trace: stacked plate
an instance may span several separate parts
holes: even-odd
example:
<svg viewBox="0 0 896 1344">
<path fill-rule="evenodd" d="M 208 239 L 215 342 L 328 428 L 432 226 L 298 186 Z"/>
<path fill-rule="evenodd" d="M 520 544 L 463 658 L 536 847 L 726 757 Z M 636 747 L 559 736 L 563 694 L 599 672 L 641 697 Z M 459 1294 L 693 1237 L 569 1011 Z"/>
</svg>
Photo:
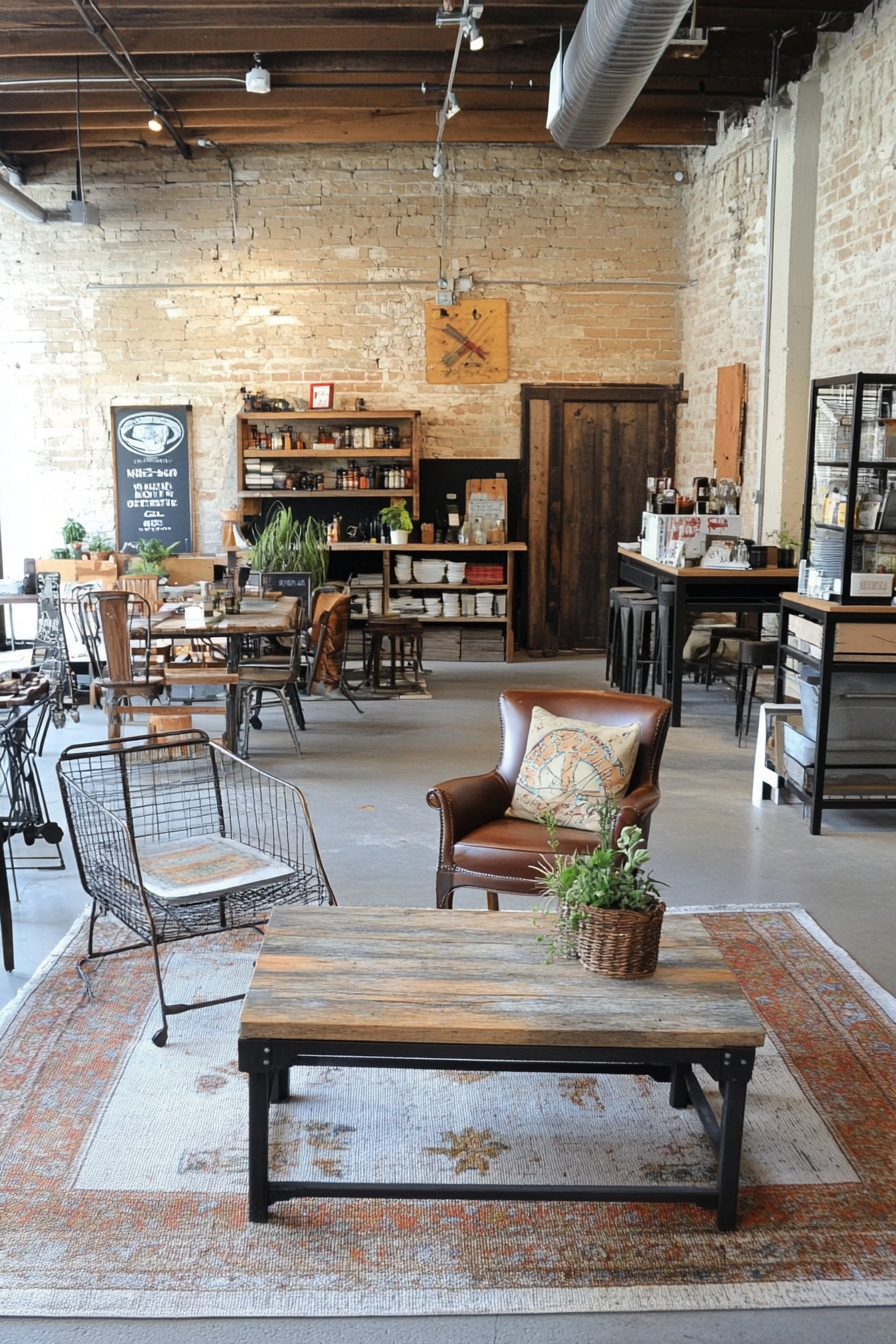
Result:
<svg viewBox="0 0 896 1344">
<path fill-rule="evenodd" d="M 428 585 L 440 584 L 444 580 L 445 570 L 445 561 L 441 559 L 424 558 L 413 561 L 413 574 L 416 582 Z"/>
<path fill-rule="evenodd" d="M 396 581 L 403 584 L 411 582 L 412 574 L 412 558 L 408 555 L 396 555 L 394 561 L 394 568 Z"/>
<path fill-rule="evenodd" d="M 447 582 L 450 584 L 459 584 L 464 581 L 466 566 L 466 562 L 448 561 L 447 566 Z"/>
<path fill-rule="evenodd" d="M 383 611 L 383 593 L 381 588 L 377 589 L 367 589 L 367 604 L 369 615 L 381 615 Z"/>
<path fill-rule="evenodd" d="M 460 594 L 444 592 L 442 596 L 443 616 L 454 618 L 459 617 L 461 613 L 460 604 Z"/>
<path fill-rule="evenodd" d="M 442 615 L 442 600 L 440 596 L 438 597 L 424 597 L 425 614 L 427 617 L 434 618 Z"/>
<path fill-rule="evenodd" d="M 476 597 L 476 615 L 480 617 L 487 617 L 492 615 L 493 607 L 493 594 L 490 592 L 477 592 Z"/>
</svg>

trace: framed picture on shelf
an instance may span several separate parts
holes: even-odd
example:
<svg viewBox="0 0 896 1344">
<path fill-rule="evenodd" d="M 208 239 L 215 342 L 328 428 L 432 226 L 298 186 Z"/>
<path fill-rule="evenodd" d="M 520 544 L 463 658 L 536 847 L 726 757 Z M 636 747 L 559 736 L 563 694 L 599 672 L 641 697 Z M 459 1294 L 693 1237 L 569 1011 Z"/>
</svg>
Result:
<svg viewBox="0 0 896 1344">
<path fill-rule="evenodd" d="M 322 382 L 310 384 L 310 409 L 315 410 L 326 410 L 333 409 L 334 399 L 334 382 Z"/>
</svg>

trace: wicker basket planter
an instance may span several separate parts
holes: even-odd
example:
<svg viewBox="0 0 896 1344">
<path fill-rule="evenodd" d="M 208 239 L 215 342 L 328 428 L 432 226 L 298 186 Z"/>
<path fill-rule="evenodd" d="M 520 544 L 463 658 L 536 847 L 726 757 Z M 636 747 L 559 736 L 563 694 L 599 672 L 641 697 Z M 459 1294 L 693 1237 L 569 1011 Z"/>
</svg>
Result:
<svg viewBox="0 0 896 1344">
<path fill-rule="evenodd" d="M 665 904 L 660 901 L 651 913 L 615 909 L 591 908 L 578 933 L 578 956 L 588 970 L 613 978 L 646 978 L 656 971 Z"/>
</svg>

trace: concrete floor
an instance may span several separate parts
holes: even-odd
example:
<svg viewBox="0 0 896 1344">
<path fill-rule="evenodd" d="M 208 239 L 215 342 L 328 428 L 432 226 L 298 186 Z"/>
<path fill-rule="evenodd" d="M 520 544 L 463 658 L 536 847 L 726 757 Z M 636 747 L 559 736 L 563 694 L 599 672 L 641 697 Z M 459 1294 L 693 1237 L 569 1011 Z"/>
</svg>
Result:
<svg viewBox="0 0 896 1344">
<path fill-rule="evenodd" d="M 309 703 L 301 759 L 294 756 L 278 710 L 264 713 L 265 728 L 251 737 L 252 761 L 299 784 L 306 794 L 326 866 L 340 904 L 432 905 L 439 818 L 425 803 L 426 788 L 440 780 L 491 768 L 499 751 L 497 697 L 503 687 L 601 687 L 602 660 L 572 658 L 523 660 L 511 664 L 436 664 L 428 681 L 434 699 L 365 702 L 363 718 L 344 700 Z M 686 687 L 684 727 L 670 732 L 661 773 L 663 799 L 654 819 L 650 843 L 654 871 L 669 884 L 665 897 L 670 905 L 796 901 L 881 984 L 896 994 L 896 904 L 893 875 L 896 864 L 896 813 L 829 813 L 821 837 L 810 837 L 799 805 L 751 807 L 752 743 L 738 751 L 733 732 L 733 697 L 728 689 Z M 399 1344 L 415 1341 L 576 1344 L 580 1341 L 709 1341 L 724 1332 L 732 1342 L 886 1340 L 896 1339 L 896 1308 L 745 1312 L 364 1319 L 317 1321 L 120 1321 L 2 1320 L 1 1344 L 90 1340 L 120 1344 L 159 1344 L 163 1341 L 238 1344 L 263 1336 L 272 1344 L 293 1341 Z M 15 909 L 16 971 L 0 975 L 0 1004 L 13 996 L 72 923 L 85 903 L 70 858 L 65 873 L 20 872 L 21 902 Z M 49 733 L 44 772 L 51 815 L 62 820 L 53 770 L 55 756 L 68 742 L 103 738 L 104 722 L 97 711 L 82 710 L 82 723 Z M 455 904 L 482 907 L 482 893 L 460 893 Z"/>
</svg>

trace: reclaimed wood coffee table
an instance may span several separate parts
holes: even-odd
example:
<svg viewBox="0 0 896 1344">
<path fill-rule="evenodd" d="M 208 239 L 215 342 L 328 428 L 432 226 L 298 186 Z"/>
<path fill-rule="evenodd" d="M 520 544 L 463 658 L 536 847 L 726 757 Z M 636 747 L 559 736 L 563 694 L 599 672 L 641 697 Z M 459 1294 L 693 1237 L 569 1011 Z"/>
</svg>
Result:
<svg viewBox="0 0 896 1344">
<path fill-rule="evenodd" d="M 715 1209 L 718 1228 L 735 1227 L 746 1090 L 764 1030 L 708 933 L 693 915 L 666 915 L 657 974 L 641 982 L 607 979 L 587 971 L 576 961 L 558 960 L 548 967 L 529 913 L 330 907 L 274 910 L 241 1015 L 238 1066 L 249 1075 L 249 1220 L 265 1223 L 272 1203 L 300 1197 L 457 1198 L 512 1200 L 685 1202 Z M 716 1185 L 615 1186 L 270 1180 L 268 1156 L 269 1106 L 289 1098 L 289 1068 L 293 1065 L 354 1067 L 640 1074 L 668 1084 L 672 1108 L 694 1105 L 719 1162 Z M 699 1064 L 720 1086 L 724 1100 L 719 1122 L 692 1070 Z"/>
</svg>

